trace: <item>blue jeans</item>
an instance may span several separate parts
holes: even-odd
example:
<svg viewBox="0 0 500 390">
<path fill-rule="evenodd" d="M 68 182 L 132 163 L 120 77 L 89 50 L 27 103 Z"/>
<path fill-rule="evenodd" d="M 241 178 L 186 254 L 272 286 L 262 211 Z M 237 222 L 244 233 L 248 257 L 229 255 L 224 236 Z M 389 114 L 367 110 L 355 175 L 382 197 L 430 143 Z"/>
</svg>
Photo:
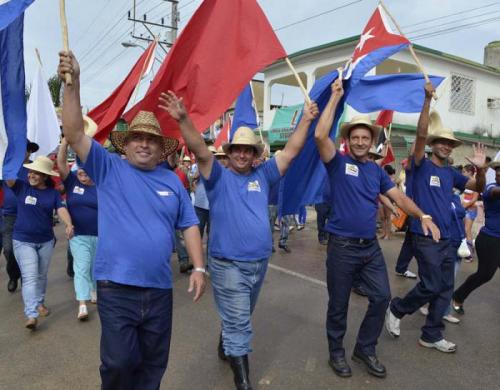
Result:
<svg viewBox="0 0 500 390">
<path fill-rule="evenodd" d="M 69 243 L 73 257 L 74 283 L 76 298 L 79 301 L 91 300 L 91 291 L 96 291 L 96 286 L 95 281 L 92 275 L 93 266 L 96 252 L 97 242 L 97 236 L 81 235 L 77 235 L 72 238 Z"/>
<path fill-rule="evenodd" d="M 397 260 L 396 267 L 396 272 L 400 274 L 404 274 L 408 269 L 409 264 L 411 260 L 414 256 L 414 252 L 412 238 L 412 234 L 408 228 L 405 234 L 405 237 Z"/>
<path fill-rule="evenodd" d="M 429 303 L 429 314 L 426 318 L 425 324 L 422 328 L 422 340 L 431 343 L 436 342 L 443 339 L 442 331 L 444 330 L 444 325 L 442 319 L 450 303 L 453 291 L 454 282 L 453 278 L 454 268 L 454 262 L 453 249 L 449 240 L 442 240 L 437 243 L 429 237 L 413 234 L 412 237 L 414 250 L 418 265 L 418 272 L 420 280 L 416 286 L 403 298 L 394 298 L 391 304 L 391 311 L 397 318 L 401 318 L 405 315 L 413 313 L 425 304 Z"/>
<path fill-rule="evenodd" d="M 20 268 L 22 280 L 22 294 L 25 308 L 24 309 L 25 316 L 28 318 L 37 318 L 39 315 L 37 310 L 38 306 L 44 303 L 47 284 L 47 275 L 54 247 L 54 239 L 43 243 L 32 243 L 13 240 L 14 253 Z"/>
<path fill-rule="evenodd" d="M 451 241 L 452 251 L 453 249 L 454 265 L 454 279 L 452 280 L 455 280 L 461 264 L 461 259 L 458 255 L 458 249 L 461 245 L 461 241 Z M 452 310 L 452 305 L 450 300 L 450 304 L 448 307 L 445 312 L 445 316 L 450 314 Z"/>
<path fill-rule="evenodd" d="M 209 210 L 198 207 L 195 206 L 194 208 L 197 216 L 199 220 L 199 226 L 201 237 L 202 239 L 203 237 L 205 228 L 206 226 L 207 234 L 207 238 L 209 235 L 210 227 L 209 214 Z"/>
<path fill-rule="evenodd" d="M 169 353 L 172 323 L 172 289 L 145 288 L 130 286 L 114 283 L 110 281 L 97 281 L 98 309 L 102 329 L 101 334 L 100 352 L 101 362 L 100 371 L 102 383 L 102 389 L 107 390 L 115 389 L 126 390 L 159 389 L 162 378 L 167 367 Z"/>
<path fill-rule="evenodd" d="M 385 312 L 390 302 L 390 290 L 386 267 L 382 252 L 376 239 L 370 240 L 365 243 L 356 242 L 352 239 L 331 235 L 329 241 L 327 249 L 327 283 L 329 298 L 326 325 L 330 358 L 345 356 L 343 341 L 347 326 L 347 316 L 349 300 L 354 277 L 358 275 L 368 295 L 369 303 L 368 308 L 358 333 L 356 348 L 368 355 L 375 355 L 375 348 L 384 323 Z"/>
<path fill-rule="evenodd" d="M 279 244 L 283 246 L 285 246 L 287 243 L 289 237 L 290 229 L 294 216 L 292 215 L 285 215 L 287 216 L 282 216 L 280 223 L 280 237 Z"/>
<path fill-rule="evenodd" d="M 251 352 L 250 344 L 252 335 L 251 319 L 268 266 L 268 258 L 257 261 L 238 261 L 214 258 L 210 256 L 209 261 L 214 298 L 217 309 L 222 321 L 222 335 L 224 351 L 227 356 L 243 356 Z"/>
<path fill-rule="evenodd" d="M 176 230 L 175 233 L 175 245 L 179 264 L 180 263 L 187 262 L 189 261 L 189 257 L 183 241 L 183 235 L 181 230 Z"/>
<path fill-rule="evenodd" d="M 328 233 L 325 229 L 325 226 L 330 216 L 331 212 L 331 208 L 330 204 L 326 203 L 320 203 L 315 205 L 315 209 L 317 213 L 317 219 L 318 241 L 328 240 Z"/>
</svg>

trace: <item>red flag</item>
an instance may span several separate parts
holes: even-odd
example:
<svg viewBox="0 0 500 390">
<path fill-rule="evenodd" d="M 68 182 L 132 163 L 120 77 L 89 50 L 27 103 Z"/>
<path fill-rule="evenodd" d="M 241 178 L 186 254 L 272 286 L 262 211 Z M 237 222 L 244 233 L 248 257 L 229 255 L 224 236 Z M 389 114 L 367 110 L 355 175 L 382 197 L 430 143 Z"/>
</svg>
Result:
<svg viewBox="0 0 500 390">
<path fill-rule="evenodd" d="M 339 150 L 341 154 L 345 155 L 349 153 L 349 148 L 348 144 L 347 139 L 343 138 L 342 137 L 340 145 Z"/>
<path fill-rule="evenodd" d="M 376 124 L 381 126 L 386 129 L 392 123 L 394 111 L 392 110 L 381 110 L 376 120 Z"/>
<path fill-rule="evenodd" d="M 215 148 L 219 148 L 222 144 L 227 143 L 229 139 L 229 135 L 231 127 L 231 120 L 228 118 L 219 133 L 214 143 Z"/>
<path fill-rule="evenodd" d="M 392 146 L 390 142 L 389 142 L 387 146 L 386 156 L 383 159 L 381 163 L 381 166 L 384 166 L 389 164 L 395 161 L 395 158 Z"/>
<path fill-rule="evenodd" d="M 256 0 L 205 0 L 195 13 L 171 49 L 144 98 L 124 116 L 129 123 L 139 110 L 154 111 L 165 134 L 179 139 L 180 135 L 177 123 L 165 112 L 158 108 L 160 93 L 171 90 L 183 99 L 189 114 L 197 130 L 201 132 L 210 126 L 234 101 L 244 87 L 258 71 L 278 59 L 285 57 L 286 53 Z"/>
<path fill-rule="evenodd" d="M 98 129 L 93 138 L 102 143 L 105 141 L 124 111 L 132 94 L 136 88 L 140 80 L 150 67 L 150 65 L 154 59 L 154 52 L 158 41 L 153 41 L 135 64 L 125 79 L 113 92 L 109 97 L 96 107 L 89 112 L 88 116 L 92 118 L 98 125 Z"/>
</svg>

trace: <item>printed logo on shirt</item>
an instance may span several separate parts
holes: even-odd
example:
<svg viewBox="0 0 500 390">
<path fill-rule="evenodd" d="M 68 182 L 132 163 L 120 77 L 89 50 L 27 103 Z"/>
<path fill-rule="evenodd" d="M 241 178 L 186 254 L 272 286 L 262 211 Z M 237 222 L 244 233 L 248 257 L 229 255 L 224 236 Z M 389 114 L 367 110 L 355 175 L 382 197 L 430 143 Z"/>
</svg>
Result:
<svg viewBox="0 0 500 390">
<path fill-rule="evenodd" d="M 157 194 L 160 196 L 165 197 L 174 195 L 174 192 L 170 191 L 157 191 Z"/>
<path fill-rule="evenodd" d="M 437 176 L 431 176 L 430 179 L 430 186 L 441 187 L 440 182 L 440 178 Z"/>
<path fill-rule="evenodd" d="M 258 180 L 254 180 L 256 181 L 250 181 L 248 184 L 248 191 L 257 192 L 261 192 L 261 188 Z"/>
<path fill-rule="evenodd" d="M 345 174 L 357 177 L 359 176 L 359 169 L 357 165 L 351 164 L 346 163 L 345 170 Z"/>
<path fill-rule="evenodd" d="M 37 198 L 35 197 L 30 196 L 26 196 L 25 200 L 25 204 L 32 205 L 36 205 L 37 203 Z"/>
<path fill-rule="evenodd" d="M 77 186 L 75 186 L 73 190 L 73 193 L 81 195 L 83 195 L 85 191 L 85 189 L 81 187 Z"/>
</svg>

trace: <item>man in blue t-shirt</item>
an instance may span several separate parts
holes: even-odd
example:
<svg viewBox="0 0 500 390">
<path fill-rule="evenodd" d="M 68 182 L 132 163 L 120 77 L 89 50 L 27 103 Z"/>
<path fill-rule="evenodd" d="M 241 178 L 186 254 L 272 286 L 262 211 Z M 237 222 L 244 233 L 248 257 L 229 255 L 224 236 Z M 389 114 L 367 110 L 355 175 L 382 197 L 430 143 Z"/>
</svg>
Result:
<svg viewBox="0 0 500 390">
<path fill-rule="evenodd" d="M 4 255 L 6 259 L 6 269 L 9 279 L 7 287 L 9 292 L 15 292 L 18 285 L 18 281 L 21 277 L 21 273 L 14 254 L 12 236 L 17 214 L 17 199 L 12 189 L 5 182 L 2 184 L 4 193 L 4 203 L 2 212 L 3 216 L 2 238 Z M 29 158 L 31 154 L 37 152 L 39 148 L 38 144 L 31 142 L 28 139 L 25 157 L 23 164 L 31 162 Z M 28 169 L 22 166 L 21 167 L 18 173 L 17 179 L 27 182 Z"/>
<path fill-rule="evenodd" d="M 400 337 L 400 320 L 406 315 L 413 313 L 425 304 L 429 303 L 429 312 L 419 340 L 420 345 L 448 353 L 456 351 L 456 345 L 443 337 L 444 325 L 442 321 L 452 296 L 454 280 L 454 249 L 450 243 L 450 226 L 452 222 L 451 206 L 454 187 L 462 191 L 466 188 L 482 193 L 485 183 L 485 148 L 481 145 L 473 146 L 474 156 L 469 161 L 476 166 L 478 172 L 475 179 L 466 177 L 449 165 L 449 158 L 453 149 L 462 143 L 455 138 L 451 129 L 443 127 L 438 114 L 434 112 L 429 115 L 430 103 L 435 89 L 429 82 L 425 86 L 425 99 L 418 122 L 415 146 L 410 162 L 412 181 L 412 197 L 416 204 L 427 213 L 422 217 L 426 220 L 433 220 L 441 231 L 441 240 L 437 243 L 426 237 L 418 221 L 412 220 L 410 224 L 414 253 L 418 263 L 419 283 L 403 298 L 394 297 L 387 311 L 386 320 L 386 328 L 392 337 Z M 432 158 L 425 158 L 425 147 L 427 143 L 432 149 Z"/>
<path fill-rule="evenodd" d="M 384 321 L 384 315 L 390 300 L 390 290 L 385 262 L 376 237 L 376 222 L 379 194 L 386 195 L 408 214 L 420 219 L 422 227 L 426 234 L 431 233 L 434 240 L 439 239 L 439 231 L 432 221 L 420 218 L 425 214 L 412 201 L 396 188 L 385 171 L 374 162 L 369 160 L 369 148 L 377 141 L 380 127 L 373 125 L 367 116 L 356 117 L 341 127 L 340 137 L 348 142 L 349 152 L 345 155 L 338 153 L 334 142 L 330 136 L 336 108 L 344 93 L 341 79 L 337 79 L 332 85 L 332 94 L 319 120 L 315 130 L 315 139 L 321 159 L 325 165 L 330 183 L 330 201 L 332 209 L 326 228 L 330 235 L 327 250 L 327 283 L 329 298 L 326 326 L 330 357 L 329 363 L 334 372 L 341 377 L 350 377 L 352 372 L 345 358 L 343 340 L 346 330 L 347 314 L 349 298 L 354 278 L 359 278 L 368 296 L 369 306 L 359 331 L 352 359 L 365 364 L 369 373 L 377 377 L 386 377 L 386 368 L 378 360 L 375 349 Z"/>
<path fill-rule="evenodd" d="M 65 138 L 78 156 L 82 167 L 96 184 L 99 203 L 98 224 L 99 237 L 94 266 L 94 277 L 97 282 L 98 310 L 101 322 L 101 371 L 102 389 L 158 389 L 167 366 L 172 325 L 172 277 L 170 259 L 174 245 L 176 228 L 183 231 L 187 249 L 194 265 L 188 292 L 195 290 L 194 301 L 198 300 L 203 293 L 205 282 L 201 241 L 197 219 L 189 197 L 175 173 L 158 164 L 177 149 L 178 140 L 163 136 L 158 121 L 152 112 L 140 111 L 131 122 L 128 131 L 115 131 L 110 134 L 111 141 L 119 154 L 110 154 L 98 143 L 84 133 L 79 90 L 79 66 L 72 53 L 61 52 L 58 72 L 61 79 L 69 72 L 73 78 L 73 84 L 65 86 L 62 118 Z"/>
<path fill-rule="evenodd" d="M 263 147 L 253 130 L 247 127 L 241 127 L 237 129 L 230 144 L 223 145 L 223 149 L 229 159 L 227 170 L 218 162 L 210 152 L 192 123 L 181 100 L 170 91 L 162 94 L 160 106 L 168 112 L 179 124 L 182 135 L 189 150 L 195 154 L 200 172 L 204 181 L 210 205 L 211 229 L 209 243 L 209 264 L 216 305 L 222 321 L 222 335 L 219 347 L 219 356 L 224 359 L 229 358 L 234 375 L 234 380 L 238 389 L 251 389 L 248 371 L 248 356 L 252 334 L 250 321 L 266 271 L 269 258 L 272 252 L 272 239 L 269 225 L 268 200 L 270 189 L 284 174 L 305 143 L 309 126 L 319 112 L 316 103 L 306 103 L 301 121 L 280 154 L 254 168 L 253 163 L 263 153 Z"/>
</svg>

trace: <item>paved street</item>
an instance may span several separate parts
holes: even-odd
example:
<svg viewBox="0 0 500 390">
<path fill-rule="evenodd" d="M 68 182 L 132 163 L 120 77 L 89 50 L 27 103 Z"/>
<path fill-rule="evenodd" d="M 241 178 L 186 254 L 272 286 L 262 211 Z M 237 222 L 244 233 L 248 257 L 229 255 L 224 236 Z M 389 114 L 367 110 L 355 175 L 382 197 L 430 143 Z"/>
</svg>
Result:
<svg viewBox="0 0 500 390">
<path fill-rule="evenodd" d="M 448 355 L 418 347 L 417 341 L 424 318 L 419 312 L 403 320 L 400 340 L 391 339 L 384 331 L 379 341 L 378 352 L 381 361 L 388 367 L 388 378 L 380 380 L 368 375 L 359 364 L 352 362 L 353 378 L 339 379 L 329 368 L 324 324 L 327 300 L 324 263 L 326 249 L 317 243 L 314 223 L 310 221 L 303 231 L 292 233 L 290 240 L 291 254 L 277 252 L 273 257 L 253 320 L 255 336 L 250 362 L 251 376 L 255 389 L 440 389 L 500 389 L 500 339 L 498 335 L 500 324 L 500 276 L 471 296 L 465 307 L 466 313 L 460 325 L 447 325 L 446 337 L 458 344 L 458 353 Z M 90 307 L 90 320 L 82 324 L 76 320 L 77 309 L 72 281 L 65 273 L 66 240 L 59 238 L 52 262 L 49 278 L 47 304 L 53 313 L 41 322 L 37 332 L 29 332 L 24 327 L 23 309 L 20 290 L 14 294 L 7 293 L 3 255 L 0 277 L 0 389 L 97 389 L 99 385 L 99 321 L 95 306 Z M 187 292 L 187 277 L 179 274 L 175 255 L 172 259 L 174 274 L 174 325 L 169 367 L 162 383 L 162 389 L 180 390 L 193 389 L 233 389 L 231 372 L 227 364 L 219 361 L 216 354 L 219 326 L 210 287 L 200 303 L 193 304 Z M 415 282 L 394 276 L 394 265 L 403 237 L 397 234 L 392 240 L 381 242 L 387 262 L 393 295 L 404 294 Z M 349 356 L 355 342 L 355 337 L 367 304 L 366 299 L 353 295 L 350 304 L 349 320 L 345 343 Z M 459 277 L 460 282 L 477 267 L 477 262 L 463 265 Z M 62 230 L 58 225 L 57 234 L 61 238 Z M 412 262 L 411 269 L 416 272 L 416 265 Z"/>
</svg>

